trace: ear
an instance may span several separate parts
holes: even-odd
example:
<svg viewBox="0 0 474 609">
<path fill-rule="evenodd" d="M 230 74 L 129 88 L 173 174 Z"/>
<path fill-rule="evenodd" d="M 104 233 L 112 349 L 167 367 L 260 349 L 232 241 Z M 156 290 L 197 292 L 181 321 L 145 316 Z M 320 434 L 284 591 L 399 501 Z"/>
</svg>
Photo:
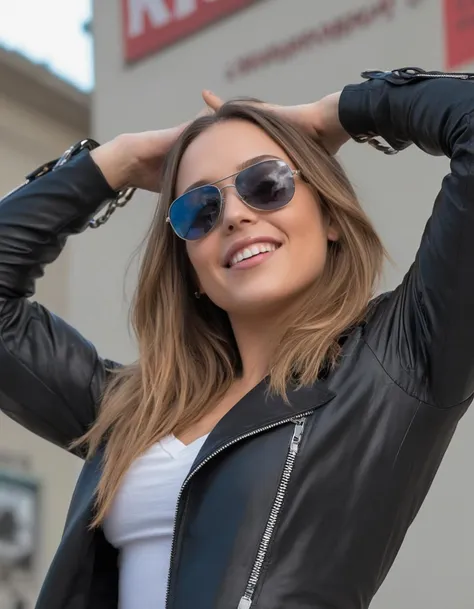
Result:
<svg viewBox="0 0 474 609">
<path fill-rule="evenodd" d="M 200 296 L 204 295 L 204 293 L 201 282 L 197 274 L 195 269 L 192 264 L 188 247 L 188 243 L 186 243 L 185 248 L 185 254 L 187 261 L 186 269 L 187 275 L 187 280 L 191 288 L 191 292 L 196 298 L 196 293 Z"/>
<path fill-rule="evenodd" d="M 193 267 L 194 281 L 194 285 L 198 286 L 197 287 L 197 291 L 198 291 L 200 295 L 205 295 L 205 293 L 201 282 L 196 272 Z"/>
<path fill-rule="evenodd" d="M 333 218 L 326 212 L 325 217 L 326 233 L 328 241 L 335 242 L 339 240 L 340 236 L 340 231 L 339 227 L 335 222 Z"/>
<path fill-rule="evenodd" d="M 326 232 L 327 240 L 331 242 L 337 242 L 340 237 L 340 228 L 331 216 L 329 204 L 325 204 L 324 197 L 320 194 L 318 194 L 320 207 L 322 218 L 323 225 Z"/>
<path fill-rule="evenodd" d="M 337 227 L 331 222 L 330 222 L 327 227 L 327 237 L 329 241 L 334 242 L 338 241 L 340 237 L 340 233 Z"/>
<path fill-rule="evenodd" d="M 198 299 L 205 295 L 205 291 L 204 293 L 201 283 L 198 281 L 193 282 L 193 285 L 196 286 L 193 290 L 193 292 L 192 292 L 195 298 Z"/>
</svg>

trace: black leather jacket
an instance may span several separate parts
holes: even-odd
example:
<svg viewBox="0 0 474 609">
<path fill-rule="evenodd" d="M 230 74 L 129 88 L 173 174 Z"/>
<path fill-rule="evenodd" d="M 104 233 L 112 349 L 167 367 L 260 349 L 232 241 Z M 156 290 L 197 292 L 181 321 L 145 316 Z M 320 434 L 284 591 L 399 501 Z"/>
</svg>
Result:
<svg viewBox="0 0 474 609">
<path fill-rule="evenodd" d="M 339 367 L 310 388 L 289 392 L 290 406 L 280 398 L 266 399 L 264 382 L 248 394 L 225 416 L 209 436 L 187 478 L 179 498 L 169 580 L 168 609 L 366 609 L 391 566 L 407 530 L 422 503 L 458 423 L 473 398 L 474 381 L 474 82 L 456 79 L 390 74 L 372 74 L 367 82 L 345 88 L 340 103 L 340 119 L 351 136 L 380 134 L 399 151 L 412 142 L 428 153 L 451 157 L 451 173 L 444 181 L 415 261 L 400 287 L 374 301 L 365 321 L 349 333 Z M 85 431 L 95 419 L 99 396 L 112 363 L 99 358 L 93 346 L 66 323 L 29 300 L 42 267 L 57 258 L 68 236 L 82 231 L 89 217 L 113 194 L 87 152 L 66 165 L 6 197 L 0 205 L 0 406 L 5 413 L 30 430 L 63 448 Z M 93 493 L 100 475 L 101 453 L 83 467 L 71 504 L 64 534 L 38 602 L 37 609 L 111 609 L 117 606 L 117 554 L 100 531 L 89 531 Z"/>
</svg>

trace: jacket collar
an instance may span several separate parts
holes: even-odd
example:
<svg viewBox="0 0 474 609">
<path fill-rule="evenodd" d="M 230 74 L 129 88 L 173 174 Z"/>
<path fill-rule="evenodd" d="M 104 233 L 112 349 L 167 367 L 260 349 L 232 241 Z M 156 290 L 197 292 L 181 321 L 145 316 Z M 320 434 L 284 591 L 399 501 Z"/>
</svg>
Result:
<svg viewBox="0 0 474 609">
<path fill-rule="evenodd" d="M 280 396 L 267 395 L 268 381 L 263 380 L 240 400 L 219 422 L 208 437 L 192 466 L 191 473 L 197 470 L 214 454 L 248 436 L 257 434 L 290 420 L 307 412 L 318 409 L 332 400 L 336 394 L 324 386 L 324 382 L 317 382 L 313 386 L 288 390 L 288 403 Z M 103 449 L 101 448 L 85 465 L 79 478 L 71 505 L 61 545 L 67 544 L 79 525 L 85 530 L 90 523 L 96 489 L 102 472 Z M 88 544 L 92 539 L 92 532 L 88 536 Z"/>
<path fill-rule="evenodd" d="M 336 394 L 324 386 L 324 381 L 319 381 L 309 387 L 304 387 L 297 389 L 291 389 L 287 392 L 288 402 L 282 396 L 272 396 L 267 393 L 268 385 L 266 378 L 244 396 L 219 422 L 210 434 L 197 457 L 191 470 L 191 474 L 215 453 L 223 450 L 229 445 L 233 444 L 246 437 L 260 433 L 266 430 L 321 407 L 333 399 Z"/>
</svg>

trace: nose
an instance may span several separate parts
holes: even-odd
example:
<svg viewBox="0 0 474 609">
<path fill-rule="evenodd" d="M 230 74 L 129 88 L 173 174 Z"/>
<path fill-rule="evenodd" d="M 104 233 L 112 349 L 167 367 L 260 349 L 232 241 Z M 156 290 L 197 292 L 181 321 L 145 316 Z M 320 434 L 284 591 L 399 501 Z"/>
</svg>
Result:
<svg viewBox="0 0 474 609">
<path fill-rule="evenodd" d="M 257 221 L 257 212 L 246 205 L 240 198 L 233 184 L 230 184 L 221 188 L 224 198 L 224 205 L 222 223 L 223 228 L 226 233 L 231 233 L 246 225 L 253 224 Z"/>
</svg>

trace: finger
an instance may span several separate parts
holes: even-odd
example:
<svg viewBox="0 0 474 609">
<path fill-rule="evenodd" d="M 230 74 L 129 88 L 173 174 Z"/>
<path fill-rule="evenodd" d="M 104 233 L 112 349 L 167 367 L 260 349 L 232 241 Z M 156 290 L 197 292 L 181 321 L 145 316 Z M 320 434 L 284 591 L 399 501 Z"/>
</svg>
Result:
<svg viewBox="0 0 474 609">
<path fill-rule="evenodd" d="M 224 101 L 218 96 L 212 92 L 208 90 L 204 90 L 202 93 L 202 97 L 204 101 L 208 107 L 215 111 L 219 109 L 223 105 Z"/>
<path fill-rule="evenodd" d="M 164 129 L 153 131 L 149 131 L 142 134 L 142 135 L 146 135 L 148 141 L 153 148 L 161 150 L 171 147 L 190 123 L 192 121 L 187 121 L 176 126 Z"/>
<path fill-rule="evenodd" d="M 186 122 L 173 127 L 162 130 L 156 134 L 156 141 L 160 143 L 167 144 L 170 146 L 176 141 L 181 134 L 187 127 L 191 122 Z"/>
</svg>

